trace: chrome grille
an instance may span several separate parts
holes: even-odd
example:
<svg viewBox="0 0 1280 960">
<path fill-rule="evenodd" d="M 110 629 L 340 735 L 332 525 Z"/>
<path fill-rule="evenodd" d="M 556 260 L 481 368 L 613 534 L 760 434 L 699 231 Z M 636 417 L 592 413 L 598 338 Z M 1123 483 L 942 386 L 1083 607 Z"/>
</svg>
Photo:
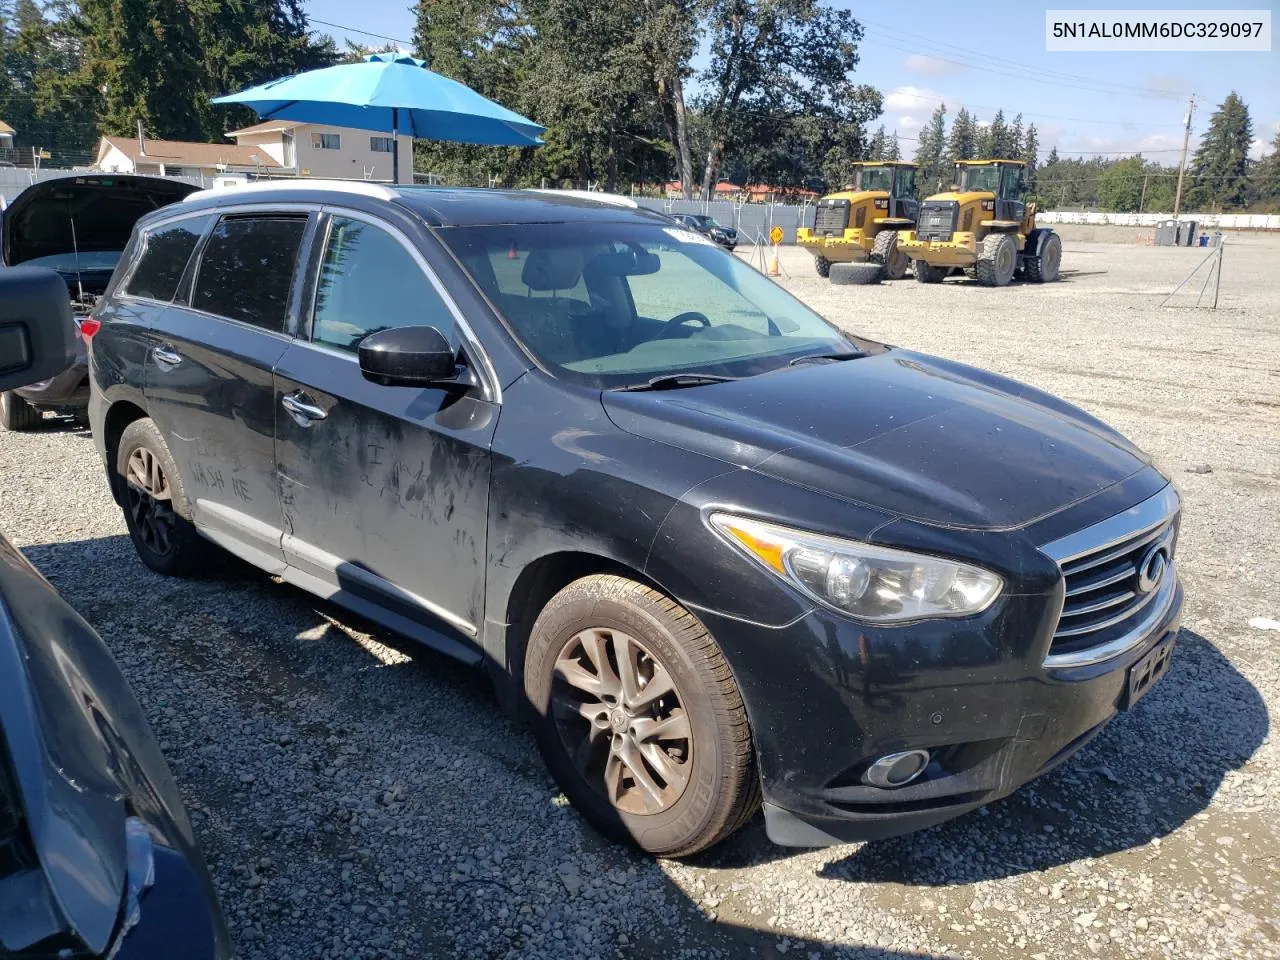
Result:
<svg viewBox="0 0 1280 960">
<path fill-rule="evenodd" d="M 1064 603 L 1046 661 L 1047 666 L 1066 666 L 1098 662 L 1111 658 L 1144 639 L 1175 597 L 1177 579 L 1173 561 L 1178 529 L 1178 497 L 1170 487 L 1131 510 L 1041 548 L 1058 562 L 1064 578 Z"/>
</svg>

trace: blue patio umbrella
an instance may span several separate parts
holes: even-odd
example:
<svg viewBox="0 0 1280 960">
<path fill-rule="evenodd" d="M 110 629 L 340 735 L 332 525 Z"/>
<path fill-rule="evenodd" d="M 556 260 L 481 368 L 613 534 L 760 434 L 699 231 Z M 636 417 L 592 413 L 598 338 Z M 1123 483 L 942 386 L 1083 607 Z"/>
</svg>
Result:
<svg viewBox="0 0 1280 960">
<path fill-rule="evenodd" d="M 232 94 L 212 99 L 214 104 L 242 104 L 255 110 L 263 119 L 315 123 L 392 133 L 394 137 L 403 132 L 418 138 L 497 146 L 538 146 L 545 128 L 482 96 L 465 85 L 427 69 L 425 61 L 395 52 L 368 55 L 363 62 L 339 65 L 281 78 Z M 398 183 L 398 147 L 393 150 L 393 181 Z"/>
</svg>

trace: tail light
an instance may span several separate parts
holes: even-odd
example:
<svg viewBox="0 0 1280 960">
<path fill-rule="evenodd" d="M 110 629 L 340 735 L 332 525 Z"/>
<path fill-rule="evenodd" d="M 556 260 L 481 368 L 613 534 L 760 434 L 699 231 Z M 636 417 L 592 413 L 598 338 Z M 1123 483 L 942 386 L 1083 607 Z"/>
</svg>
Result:
<svg viewBox="0 0 1280 960">
<path fill-rule="evenodd" d="M 101 321 L 91 315 L 80 321 L 79 328 L 81 335 L 86 342 L 90 340 L 101 328 Z"/>
</svg>

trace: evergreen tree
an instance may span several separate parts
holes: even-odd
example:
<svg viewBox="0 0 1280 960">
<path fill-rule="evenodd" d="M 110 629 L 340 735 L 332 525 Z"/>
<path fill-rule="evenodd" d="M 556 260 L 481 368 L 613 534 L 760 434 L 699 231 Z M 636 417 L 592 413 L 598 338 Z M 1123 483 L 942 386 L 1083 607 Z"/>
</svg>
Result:
<svg viewBox="0 0 1280 960">
<path fill-rule="evenodd" d="M 1003 110 L 998 110 L 985 129 L 978 134 L 978 144 L 976 148 L 976 156 L 983 158 L 998 159 L 1011 158 L 1016 155 L 1011 150 L 1009 130 L 1004 117 Z"/>
<path fill-rule="evenodd" d="M 1051 148 L 1051 150 L 1046 161 L 1046 165 L 1053 165 L 1059 163 L 1059 158 L 1056 145 Z"/>
<path fill-rule="evenodd" d="M 949 166 L 959 160 L 973 159 L 977 156 L 978 134 L 976 122 L 966 108 L 961 108 L 955 117 L 947 142 L 945 156 Z M 951 175 L 949 170 L 947 176 Z"/>
<path fill-rule="evenodd" d="M 1268 204 L 1280 204 L 1280 129 L 1278 129 L 1276 135 L 1271 144 L 1271 152 L 1258 163 L 1256 170 L 1256 186 L 1255 195 L 1259 201 Z"/>
<path fill-rule="evenodd" d="M 1008 150 L 1007 159 L 1022 159 L 1024 148 L 1024 131 L 1022 114 L 1018 113 L 1009 129 Z"/>
<path fill-rule="evenodd" d="M 1028 194 L 1033 196 L 1036 192 L 1038 169 L 1038 138 L 1036 126 L 1033 122 L 1027 128 L 1021 142 L 1020 156 L 1026 166 L 1024 176 Z M 1051 155 L 1056 160 L 1056 153 Z"/>
<path fill-rule="evenodd" d="M 873 160 L 882 160 L 886 159 L 885 153 L 886 147 L 886 133 L 884 125 L 881 124 L 871 139 L 868 150 L 868 159 Z"/>
<path fill-rule="evenodd" d="M 946 104 L 939 104 L 933 112 L 928 126 L 921 131 L 915 158 L 918 169 L 917 175 L 922 195 L 934 193 L 941 184 L 945 140 Z"/>
<path fill-rule="evenodd" d="M 1211 206 L 1220 209 L 1245 205 L 1248 194 L 1249 150 L 1252 140 L 1252 125 L 1247 106 L 1233 90 L 1212 115 L 1209 126 L 1191 165 L 1192 188 L 1189 195 L 1191 204 L 1203 207 Z"/>
<path fill-rule="evenodd" d="M 884 159 L 887 160 L 897 161 L 902 159 L 898 134 L 896 129 L 886 143 L 884 154 Z"/>
</svg>

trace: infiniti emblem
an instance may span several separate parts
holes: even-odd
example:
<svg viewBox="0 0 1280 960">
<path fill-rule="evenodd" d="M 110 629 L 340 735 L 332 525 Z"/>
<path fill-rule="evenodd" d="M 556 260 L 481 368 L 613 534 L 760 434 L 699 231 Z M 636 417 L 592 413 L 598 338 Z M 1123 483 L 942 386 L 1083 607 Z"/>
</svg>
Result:
<svg viewBox="0 0 1280 960">
<path fill-rule="evenodd" d="M 1164 544 L 1158 544 L 1147 552 L 1139 562 L 1137 588 L 1139 593 L 1148 594 L 1158 586 L 1164 575 L 1169 562 L 1168 552 Z"/>
</svg>

